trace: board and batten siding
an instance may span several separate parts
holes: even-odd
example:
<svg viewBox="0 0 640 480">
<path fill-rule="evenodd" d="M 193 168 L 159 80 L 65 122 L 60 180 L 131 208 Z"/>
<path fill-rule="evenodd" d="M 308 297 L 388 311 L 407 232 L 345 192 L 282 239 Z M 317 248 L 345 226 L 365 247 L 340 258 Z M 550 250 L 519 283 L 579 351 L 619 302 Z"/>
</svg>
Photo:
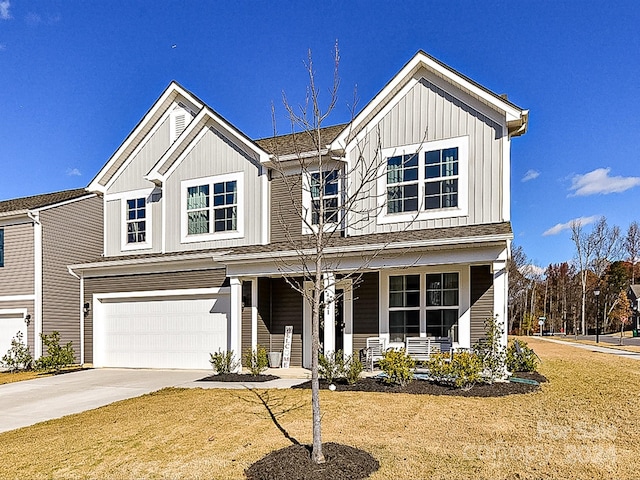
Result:
<svg viewBox="0 0 640 480">
<path fill-rule="evenodd" d="M 85 363 L 93 363 L 93 295 L 101 293 L 153 291 L 228 287 L 229 283 L 224 269 L 215 269 L 213 270 L 193 270 L 180 272 L 143 274 L 85 278 L 84 302 L 90 304 L 91 308 L 85 319 Z"/>
<path fill-rule="evenodd" d="M 470 331 L 471 345 L 485 336 L 485 330 L 484 323 L 486 319 L 491 318 L 494 314 L 494 296 L 493 277 L 490 266 L 486 265 L 470 267 L 471 285 L 471 300 Z"/>
<path fill-rule="evenodd" d="M 0 296 L 30 295 L 34 295 L 34 277 L 35 273 L 34 264 L 34 228 L 33 224 L 29 222 L 10 225 L 4 225 L 0 224 L 0 228 L 4 229 L 4 266 L 0 268 Z"/>
<path fill-rule="evenodd" d="M 364 273 L 360 282 L 354 289 L 352 294 L 353 298 L 353 353 L 356 354 L 361 350 L 366 348 L 366 338 L 379 336 L 379 272 Z"/>
<path fill-rule="evenodd" d="M 299 174 L 293 175 L 289 175 L 285 178 L 280 174 L 274 172 L 270 183 L 271 185 L 271 210 L 270 214 L 271 228 L 271 242 L 278 242 L 297 241 L 303 237 L 302 230 L 302 220 L 300 214 L 302 203 L 302 176 Z"/>
<path fill-rule="evenodd" d="M 503 148 L 509 148 L 505 143 L 506 128 L 498 123 L 499 114 L 493 119 L 482 113 L 489 109 L 461 91 L 454 91 L 453 95 L 438 85 L 443 82 L 422 69 L 417 75 L 419 81 L 374 125 L 369 128 L 369 132 L 356 148 L 348 153 L 352 163 L 360 153 L 373 160 L 378 155 L 377 164 L 384 165 L 385 159 L 379 155 L 379 148 L 391 148 L 465 136 L 469 136 L 468 189 L 468 212 L 466 216 L 415 221 L 411 223 L 391 223 L 378 225 L 374 222 L 363 222 L 364 227 L 352 232 L 352 235 L 359 235 L 411 229 L 422 229 L 498 222 L 508 220 L 503 218 L 503 177 L 505 170 L 503 163 Z M 362 199 L 361 211 L 374 215 L 378 200 L 372 195 Z M 385 191 L 377 193 L 384 196 Z"/>
<path fill-rule="evenodd" d="M 80 360 L 80 280 L 68 273 L 67 266 L 97 259 L 101 256 L 103 245 L 103 225 L 102 221 L 103 203 L 101 198 L 94 196 L 45 210 L 40 213 L 40 219 L 42 226 L 42 330 L 45 335 L 57 330 L 60 334 L 61 345 L 71 341 L 76 355 L 76 360 Z"/>
<path fill-rule="evenodd" d="M 261 172 L 262 168 L 255 159 L 250 158 L 248 154 L 230 138 L 218 131 L 207 127 L 204 134 L 186 154 L 181 162 L 170 175 L 165 183 L 164 200 L 166 204 L 166 251 L 178 251 L 260 244 L 262 240 L 263 222 L 269 221 L 262 216 L 263 190 L 267 183 L 262 181 L 262 175 L 266 175 L 266 171 Z M 182 212 L 182 181 L 204 178 L 233 173 L 242 173 L 244 190 L 243 201 L 244 233 L 243 238 L 181 243 L 181 223 L 184 212 Z"/>
<path fill-rule="evenodd" d="M 149 181 L 144 178 L 167 150 L 170 145 L 170 121 L 167 117 L 155 132 L 148 137 L 140 149 L 128 160 L 128 164 L 120 173 L 108 190 L 109 194 L 126 192 L 148 188 L 152 186 Z"/>
</svg>

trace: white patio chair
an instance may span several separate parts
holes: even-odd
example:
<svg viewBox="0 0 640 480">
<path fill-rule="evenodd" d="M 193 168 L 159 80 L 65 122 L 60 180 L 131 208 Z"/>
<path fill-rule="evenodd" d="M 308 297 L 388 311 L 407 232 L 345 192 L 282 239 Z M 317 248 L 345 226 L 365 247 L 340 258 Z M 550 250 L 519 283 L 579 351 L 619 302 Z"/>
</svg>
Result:
<svg viewBox="0 0 640 480">
<path fill-rule="evenodd" d="M 383 358 L 386 348 L 386 339 L 383 337 L 367 337 L 366 340 L 366 364 L 370 371 L 373 371 L 373 367 L 375 362 Z"/>
</svg>

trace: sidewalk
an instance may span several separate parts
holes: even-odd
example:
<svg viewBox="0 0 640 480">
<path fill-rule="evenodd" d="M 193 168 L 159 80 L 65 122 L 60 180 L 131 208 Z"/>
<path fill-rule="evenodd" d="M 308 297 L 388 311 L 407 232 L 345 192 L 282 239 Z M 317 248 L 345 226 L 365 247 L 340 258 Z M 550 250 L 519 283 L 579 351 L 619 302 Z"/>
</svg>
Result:
<svg viewBox="0 0 640 480">
<path fill-rule="evenodd" d="M 592 345 L 583 344 L 572 342 L 570 342 L 542 336 L 543 337 L 535 337 L 538 339 L 546 341 L 570 346 L 574 347 L 588 350 L 594 352 L 616 355 L 620 357 L 627 358 L 635 360 L 640 360 L 640 352 L 633 352 L 617 349 Z"/>
</svg>

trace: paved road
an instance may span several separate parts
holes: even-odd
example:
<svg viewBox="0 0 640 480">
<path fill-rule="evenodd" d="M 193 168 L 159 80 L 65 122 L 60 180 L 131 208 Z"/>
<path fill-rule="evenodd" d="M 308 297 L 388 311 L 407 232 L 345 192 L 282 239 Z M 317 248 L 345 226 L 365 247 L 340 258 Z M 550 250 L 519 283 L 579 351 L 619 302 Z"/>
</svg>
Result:
<svg viewBox="0 0 640 480">
<path fill-rule="evenodd" d="M 117 401 L 135 397 L 168 387 L 196 388 L 288 388 L 292 385 L 306 380 L 298 378 L 285 378 L 263 383 L 234 384 L 218 382 L 195 382 L 212 374 L 211 370 L 157 370 L 135 369 L 108 369 L 93 369 L 8 384 L 0 385 L 0 432 L 7 431 L 31 425 L 40 422 L 104 406 Z"/>
</svg>

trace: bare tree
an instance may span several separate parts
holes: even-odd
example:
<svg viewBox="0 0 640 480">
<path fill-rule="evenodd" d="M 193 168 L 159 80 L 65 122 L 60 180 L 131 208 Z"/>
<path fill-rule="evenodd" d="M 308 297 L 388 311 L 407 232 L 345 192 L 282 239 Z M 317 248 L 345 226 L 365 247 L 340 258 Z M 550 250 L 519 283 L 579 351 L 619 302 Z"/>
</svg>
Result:
<svg viewBox="0 0 640 480">
<path fill-rule="evenodd" d="M 581 220 L 573 220 L 571 223 L 571 238 L 575 245 L 576 249 L 576 260 L 578 265 L 581 285 L 581 330 L 582 334 L 586 334 L 586 317 L 585 313 L 586 303 L 587 277 L 589 268 L 593 258 L 595 247 L 593 244 L 593 239 L 583 231 L 583 226 Z"/>
<path fill-rule="evenodd" d="M 523 272 L 528 260 L 521 245 L 512 246 L 512 254 L 508 261 L 508 279 L 509 283 L 508 296 L 509 294 L 508 302 L 509 314 L 508 331 L 514 330 L 514 324 L 517 317 L 521 318 L 518 325 L 522 325 L 522 317 L 526 310 L 528 281 Z"/>
<path fill-rule="evenodd" d="M 631 284 L 635 285 L 635 265 L 638 261 L 640 256 L 640 227 L 636 221 L 633 221 L 629 226 L 624 242 L 624 247 L 628 255 L 632 266 L 631 271 Z"/>
<path fill-rule="evenodd" d="M 338 282 L 349 281 L 353 290 L 360 282 L 364 271 L 389 244 L 384 242 L 349 262 L 335 245 L 350 231 L 365 231 L 375 223 L 378 214 L 388 201 L 388 191 L 377 192 L 378 177 L 387 174 L 381 153 L 380 133 L 353 140 L 356 132 L 347 131 L 347 143 L 354 140 L 356 153 L 346 159 L 343 152 L 328 152 L 327 145 L 335 135 L 328 134 L 324 122 L 337 106 L 339 83 L 339 51 L 336 43 L 333 59 L 334 64 L 333 81 L 324 107 L 321 101 L 310 50 L 305 66 L 309 82 L 304 103 L 294 106 L 283 92 L 283 102 L 293 133 L 287 137 L 287 149 L 283 151 L 282 138 L 277 135 L 275 108 L 273 106 L 274 137 L 270 147 L 272 173 L 284 186 L 287 216 L 279 212 L 280 224 L 287 242 L 294 255 L 286 256 L 280 255 L 274 259 L 285 280 L 311 307 L 311 369 L 313 432 L 312 461 L 322 464 L 325 460 L 322 450 L 318 363 L 320 346 L 320 329 L 323 318 L 332 316 L 333 309 L 340 296 L 336 289 Z M 400 154 L 401 161 L 397 174 L 410 167 L 418 151 L 414 155 Z M 357 99 L 355 95 L 350 111 L 353 120 Z M 410 220 L 403 229 L 414 223 Z M 304 235 L 299 235 L 300 224 Z"/>
</svg>

